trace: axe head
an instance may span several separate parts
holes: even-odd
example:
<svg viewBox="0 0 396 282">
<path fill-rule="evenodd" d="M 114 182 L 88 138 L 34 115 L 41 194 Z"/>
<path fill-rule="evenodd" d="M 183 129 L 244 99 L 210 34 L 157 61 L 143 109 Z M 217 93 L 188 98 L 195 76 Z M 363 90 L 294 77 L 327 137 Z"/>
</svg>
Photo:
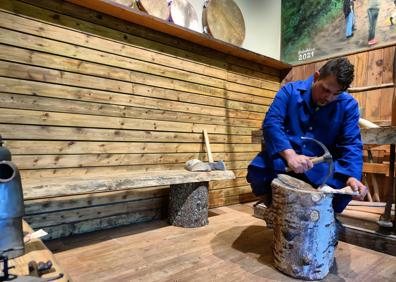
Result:
<svg viewBox="0 0 396 282">
<path fill-rule="evenodd" d="M 224 171 L 227 170 L 226 167 L 225 163 L 222 161 L 217 161 L 215 162 L 209 163 L 209 167 L 210 166 L 212 170 L 220 170 Z"/>
<path fill-rule="evenodd" d="M 185 165 L 185 169 L 190 171 L 195 172 L 200 171 L 207 172 L 212 170 L 210 165 L 207 163 L 205 163 L 197 159 L 193 159 L 188 161 L 187 161 Z"/>
</svg>

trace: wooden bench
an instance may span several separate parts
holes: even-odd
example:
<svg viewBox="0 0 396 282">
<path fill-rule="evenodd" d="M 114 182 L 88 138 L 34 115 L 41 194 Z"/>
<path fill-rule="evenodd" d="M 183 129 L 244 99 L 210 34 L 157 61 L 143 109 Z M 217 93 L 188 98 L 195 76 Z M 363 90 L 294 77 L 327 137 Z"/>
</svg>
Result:
<svg viewBox="0 0 396 282">
<path fill-rule="evenodd" d="M 208 189 L 209 181 L 220 180 L 234 179 L 236 175 L 231 171 L 191 172 L 184 170 L 170 170 L 168 171 L 134 172 L 124 174 L 112 175 L 100 177 L 89 177 L 79 178 L 63 177 L 47 179 L 33 179 L 23 183 L 24 199 L 31 199 L 47 197 L 52 197 L 72 195 L 87 193 L 105 192 L 157 186 L 166 185 L 170 185 L 169 206 L 169 220 L 172 225 L 184 227 L 198 227 L 208 224 Z"/>
</svg>

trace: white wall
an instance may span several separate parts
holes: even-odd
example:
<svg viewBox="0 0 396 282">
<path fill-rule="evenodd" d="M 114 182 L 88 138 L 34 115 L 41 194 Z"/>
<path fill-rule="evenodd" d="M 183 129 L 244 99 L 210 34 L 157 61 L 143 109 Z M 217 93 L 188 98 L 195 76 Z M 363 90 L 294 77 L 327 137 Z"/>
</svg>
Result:
<svg viewBox="0 0 396 282">
<path fill-rule="evenodd" d="M 241 47 L 263 55 L 280 60 L 280 46 L 281 38 L 280 40 L 281 24 L 281 0 L 234 0 L 240 8 L 244 18 L 246 32 L 245 41 Z M 202 25 L 202 13 L 204 0 L 188 0 L 193 5 L 197 12 L 201 27 Z"/>
</svg>

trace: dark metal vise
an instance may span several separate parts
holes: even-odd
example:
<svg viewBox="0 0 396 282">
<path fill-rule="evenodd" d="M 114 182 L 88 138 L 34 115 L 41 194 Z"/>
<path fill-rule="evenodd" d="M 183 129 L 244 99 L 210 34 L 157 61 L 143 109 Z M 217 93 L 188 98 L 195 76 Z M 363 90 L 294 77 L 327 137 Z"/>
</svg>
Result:
<svg viewBox="0 0 396 282">
<path fill-rule="evenodd" d="M 0 161 L 0 228 L 1 232 L 0 241 L 0 253 L 2 253 L 9 258 L 14 258 L 24 254 L 23 230 L 22 227 L 22 218 L 24 214 L 24 206 L 21 180 L 19 171 L 13 163 L 9 161 Z"/>
</svg>

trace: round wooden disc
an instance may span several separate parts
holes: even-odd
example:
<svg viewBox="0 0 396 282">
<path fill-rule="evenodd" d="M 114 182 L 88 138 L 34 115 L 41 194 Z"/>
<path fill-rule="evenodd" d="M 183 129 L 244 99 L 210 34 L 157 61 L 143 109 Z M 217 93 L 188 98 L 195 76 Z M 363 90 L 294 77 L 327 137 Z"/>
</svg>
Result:
<svg viewBox="0 0 396 282">
<path fill-rule="evenodd" d="M 140 10 L 145 12 L 150 15 L 160 18 L 164 20 L 168 20 L 170 15 L 170 13 L 168 5 L 167 0 L 137 0 L 137 5 Z"/>
<path fill-rule="evenodd" d="M 194 8 L 190 2 L 186 0 L 173 0 L 171 3 L 170 8 L 171 18 L 174 23 L 181 26 L 200 32 L 199 26 L 198 17 L 196 12 Z"/>
<path fill-rule="evenodd" d="M 243 17 L 241 11 L 237 5 L 233 0 L 210 0 L 207 5 L 207 7 L 203 9 L 203 21 L 204 29 L 206 26 L 207 32 L 213 36 L 213 37 L 238 46 L 241 46 L 244 40 L 245 36 L 245 25 Z"/>
</svg>

